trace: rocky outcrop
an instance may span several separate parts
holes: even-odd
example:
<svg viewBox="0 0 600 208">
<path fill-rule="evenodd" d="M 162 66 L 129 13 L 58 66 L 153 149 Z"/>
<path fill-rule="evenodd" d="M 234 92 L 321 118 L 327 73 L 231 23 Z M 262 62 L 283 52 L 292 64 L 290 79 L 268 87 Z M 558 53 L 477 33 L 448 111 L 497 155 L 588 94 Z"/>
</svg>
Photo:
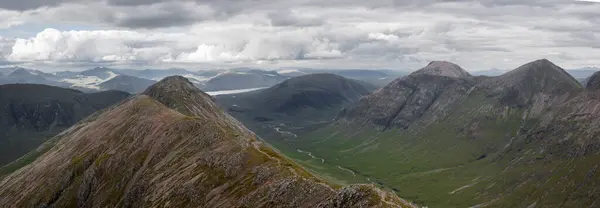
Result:
<svg viewBox="0 0 600 208">
<path fill-rule="evenodd" d="M 595 72 L 592 76 L 588 77 L 585 82 L 586 84 L 585 88 L 589 90 L 596 90 L 600 89 L 600 70 L 599 72 Z"/>
<path fill-rule="evenodd" d="M 437 118 L 451 106 L 464 98 L 475 84 L 475 82 L 468 72 L 456 65 L 448 62 L 432 62 L 427 66 L 405 77 L 397 79 L 385 87 L 362 99 L 357 103 L 343 110 L 338 117 L 337 122 L 350 123 L 358 125 L 371 124 L 380 129 L 397 128 L 407 129 L 413 122 L 425 117 L 432 119 Z M 434 115 L 427 113 L 436 111 Z"/>
<path fill-rule="evenodd" d="M 262 142 L 242 126 L 217 108 L 211 97 L 197 89 L 188 81 L 181 77 L 169 77 L 146 90 L 144 94 L 135 97 L 98 115 L 79 123 L 58 136 L 56 145 L 29 165 L 0 180 L 0 207 L 225 207 L 412 207 L 413 205 L 371 186 L 354 186 L 338 189 L 314 176 Z"/>
</svg>

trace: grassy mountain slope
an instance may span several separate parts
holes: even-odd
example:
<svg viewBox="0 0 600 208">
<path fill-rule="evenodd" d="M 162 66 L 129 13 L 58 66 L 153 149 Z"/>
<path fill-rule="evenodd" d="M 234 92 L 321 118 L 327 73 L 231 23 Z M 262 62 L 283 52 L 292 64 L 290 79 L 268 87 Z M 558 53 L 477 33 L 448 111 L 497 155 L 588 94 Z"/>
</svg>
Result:
<svg viewBox="0 0 600 208">
<path fill-rule="evenodd" d="M 152 86 L 142 95 L 136 96 L 99 114 L 89 117 L 53 139 L 55 145 L 29 165 L 5 177 L 0 183 L 0 206 L 73 207 L 301 207 L 413 207 L 409 203 L 369 185 L 354 185 L 341 188 L 324 182 L 269 147 L 258 139 L 235 120 L 217 108 L 211 97 L 197 89 L 183 77 L 170 77 Z"/>
<path fill-rule="evenodd" d="M 218 103 L 236 118 L 242 121 L 250 127 L 253 131 L 258 132 L 265 138 L 278 137 L 286 132 L 281 130 L 289 128 L 301 127 L 305 130 L 311 129 L 324 123 L 329 122 L 336 116 L 341 109 L 358 100 L 374 89 L 370 84 L 345 78 L 338 75 L 330 74 L 311 74 L 292 78 L 270 88 L 257 91 L 239 94 L 217 96 L 216 98 Z M 288 136 L 294 136 L 289 133 Z"/>
<path fill-rule="evenodd" d="M 24 155 L 37 147 L 48 139 L 69 127 L 85 117 L 97 111 L 122 100 L 129 96 L 127 93 L 118 91 L 109 91 L 97 93 L 86 94 L 76 90 L 62 88 L 43 85 L 29 84 L 12 84 L 8 85 L 0 85 L 0 105 L 1 109 L 0 120 L 0 166 L 4 165 Z"/>
<path fill-rule="evenodd" d="M 419 204 L 435 207 L 585 207 L 594 206 L 598 195 L 596 170 L 600 152 L 596 140 L 596 123 L 597 95 L 591 92 L 584 92 L 579 84 L 559 67 L 546 60 L 538 60 L 498 77 L 445 76 L 457 72 L 454 66 L 445 64 L 442 68 L 443 73 L 422 73 L 433 70 L 429 66 L 407 77 L 398 80 L 344 110 L 333 124 L 313 132 L 277 144 L 279 148 L 312 170 L 347 183 L 370 182 L 389 188 L 398 194 Z"/>
</svg>

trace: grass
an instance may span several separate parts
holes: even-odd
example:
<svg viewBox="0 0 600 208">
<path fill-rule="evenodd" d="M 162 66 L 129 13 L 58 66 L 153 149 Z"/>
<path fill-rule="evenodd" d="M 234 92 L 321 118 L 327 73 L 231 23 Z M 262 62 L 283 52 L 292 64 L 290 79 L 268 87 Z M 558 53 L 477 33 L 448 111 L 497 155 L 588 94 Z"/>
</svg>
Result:
<svg viewBox="0 0 600 208">
<path fill-rule="evenodd" d="M 501 151 L 520 128 L 523 111 L 519 109 L 506 109 L 501 112 L 484 110 L 480 106 L 491 106 L 483 94 L 476 94 L 465 101 L 445 119 L 431 125 L 412 128 L 408 131 L 394 131 L 380 132 L 369 128 L 331 126 L 287 141 L 269 142 L 310 170 L 327 179 L 345 184 L 352 183 L 372 183 L 395 192 L 401 197 L 421 205 L 433 207 L 466 207 L 494 200 L 494 194 L 481 195 L 481 190 L 495 181 L 498 173 L 502 171 L 503 163 L 496 161 Z M 298 149 L 309 152 L 314 156 L 325 159 L 324 163 L 296 150 Z"/>
<path fill-rule="evenodd" d="M 517 108 L 488 108 L 494 105 L 482 94 L 475 93 L 466 100 L 446 117 L 430 125 L 415 126 L 406 131 L 394 130 L 383 132 L 364 127 L 342 126 L 329 126 L 307 134 L 302 134 L 297 138 L 290 138 L 283 140 L 271 139 L 269 142 L 302 165 L 323 178 L 343 184 L 358 183 L 372 183 L 389 190 L 396 192 L 399 196 L 422 206 L 435 207 L 469 207 L 477 205 L 491 207 L 527 207 L 533 205 L 537 207 L 597 207 L 596 199 L 600 199 L 600 178 L 598 174 L 600 153 L 574 157 L 567 155 L 577 148 L 577 144 L 569 146 L 548 146 L 544 141 L 552 139 L 562 139 L 561 135 L 547 135 L 528 137 L 521 137 L 522 133 L 535 128 L 540 120 L 527 118 L 523 121 L 524 110 Z M 340 168 L 355 171 L 353 174 Z M 305 153 L 310 152 L 316 159 Z M 571 135 L 575 138 L 581 135 Z"/>
</svg>

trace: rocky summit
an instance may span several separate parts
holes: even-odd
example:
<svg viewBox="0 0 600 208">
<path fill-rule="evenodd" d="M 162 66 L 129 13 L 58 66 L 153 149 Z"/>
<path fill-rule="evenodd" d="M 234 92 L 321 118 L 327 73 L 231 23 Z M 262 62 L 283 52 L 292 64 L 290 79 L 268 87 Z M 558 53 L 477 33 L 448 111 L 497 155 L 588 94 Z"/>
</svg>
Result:
<svg viewBox="0 0 600 208">
<path fill-rule="evenodd" d="M 423 117 L 430 119 L 435 119 L 441 115 L 428 114 L 427 111 L 433 111 L 444 112 L 448 106 L 463 99 L 476 84 L 469 73 L 457 65 L 449 62 L 431 62 L 429 65 L 405 77 L 397 79 L 383 88 L 378 90 L 372 94 L 363 98 L 357 103 L 343 110 L 338 117 L 338 121 L 344 123 L 352 123 L 358 126 L 366 125 L 373 125 L 380 129 L 396 128 L 395 127 L 406 129 L 415 121 Z"/>
<path fill-rule="evenodd" d="M 413 73 L 413 75 L 418 75 L 425 74 L 437 76 L 443 76 L 455 78 L 468 78 L 472 76 L 465 70 L 456 64 L 450 62 L 444 61 L 434 61 L 429 63 L 426 67 L 419 70 Z"/>
<path fill-rule="evenodd" d="M 26 166 L 4 177 L 0 182 L 0 207 L 414 207 L 410 203 L 370 185 L 354 185 L 339 187 L 321 180 L 268 146 L 217 107 L 210 96 L 195 88 L 189 81 L 181 77 L 169 77 L 147 89 L 144 94 L 136 96 L 99 114 L 87 118 L 54 138 L 55 142 L 48 151 Z"/>
</svg>

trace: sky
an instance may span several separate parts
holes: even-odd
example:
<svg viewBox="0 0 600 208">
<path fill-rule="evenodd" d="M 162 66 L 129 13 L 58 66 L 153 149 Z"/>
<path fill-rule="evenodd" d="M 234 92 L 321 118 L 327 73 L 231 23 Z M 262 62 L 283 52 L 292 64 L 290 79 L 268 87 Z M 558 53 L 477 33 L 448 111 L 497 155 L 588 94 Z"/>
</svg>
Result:
<svg viewBox="0 0 600 208">
<path fill-rule="evenodd" d="M 451 61 L 470 71 L 488 70 L 492 68 L 512 69 L 533 60 L 546 58 L 565 68 L 600 66 L 600 3 L 592 1 L 558 0 L 315 0 L 17 0 L 0 0 L 0 65 L 16 65 L 53 71 L 67 69 L 106 66 L 126 68 L 163 68 L 180 67 L 196 70 L 241 67 L 255 67 L 268 69 L 302 67 L 311 68 L 370 69 L 378 68 L 408 70 L 415 70 L 434 60 Z"/>
</svg>

